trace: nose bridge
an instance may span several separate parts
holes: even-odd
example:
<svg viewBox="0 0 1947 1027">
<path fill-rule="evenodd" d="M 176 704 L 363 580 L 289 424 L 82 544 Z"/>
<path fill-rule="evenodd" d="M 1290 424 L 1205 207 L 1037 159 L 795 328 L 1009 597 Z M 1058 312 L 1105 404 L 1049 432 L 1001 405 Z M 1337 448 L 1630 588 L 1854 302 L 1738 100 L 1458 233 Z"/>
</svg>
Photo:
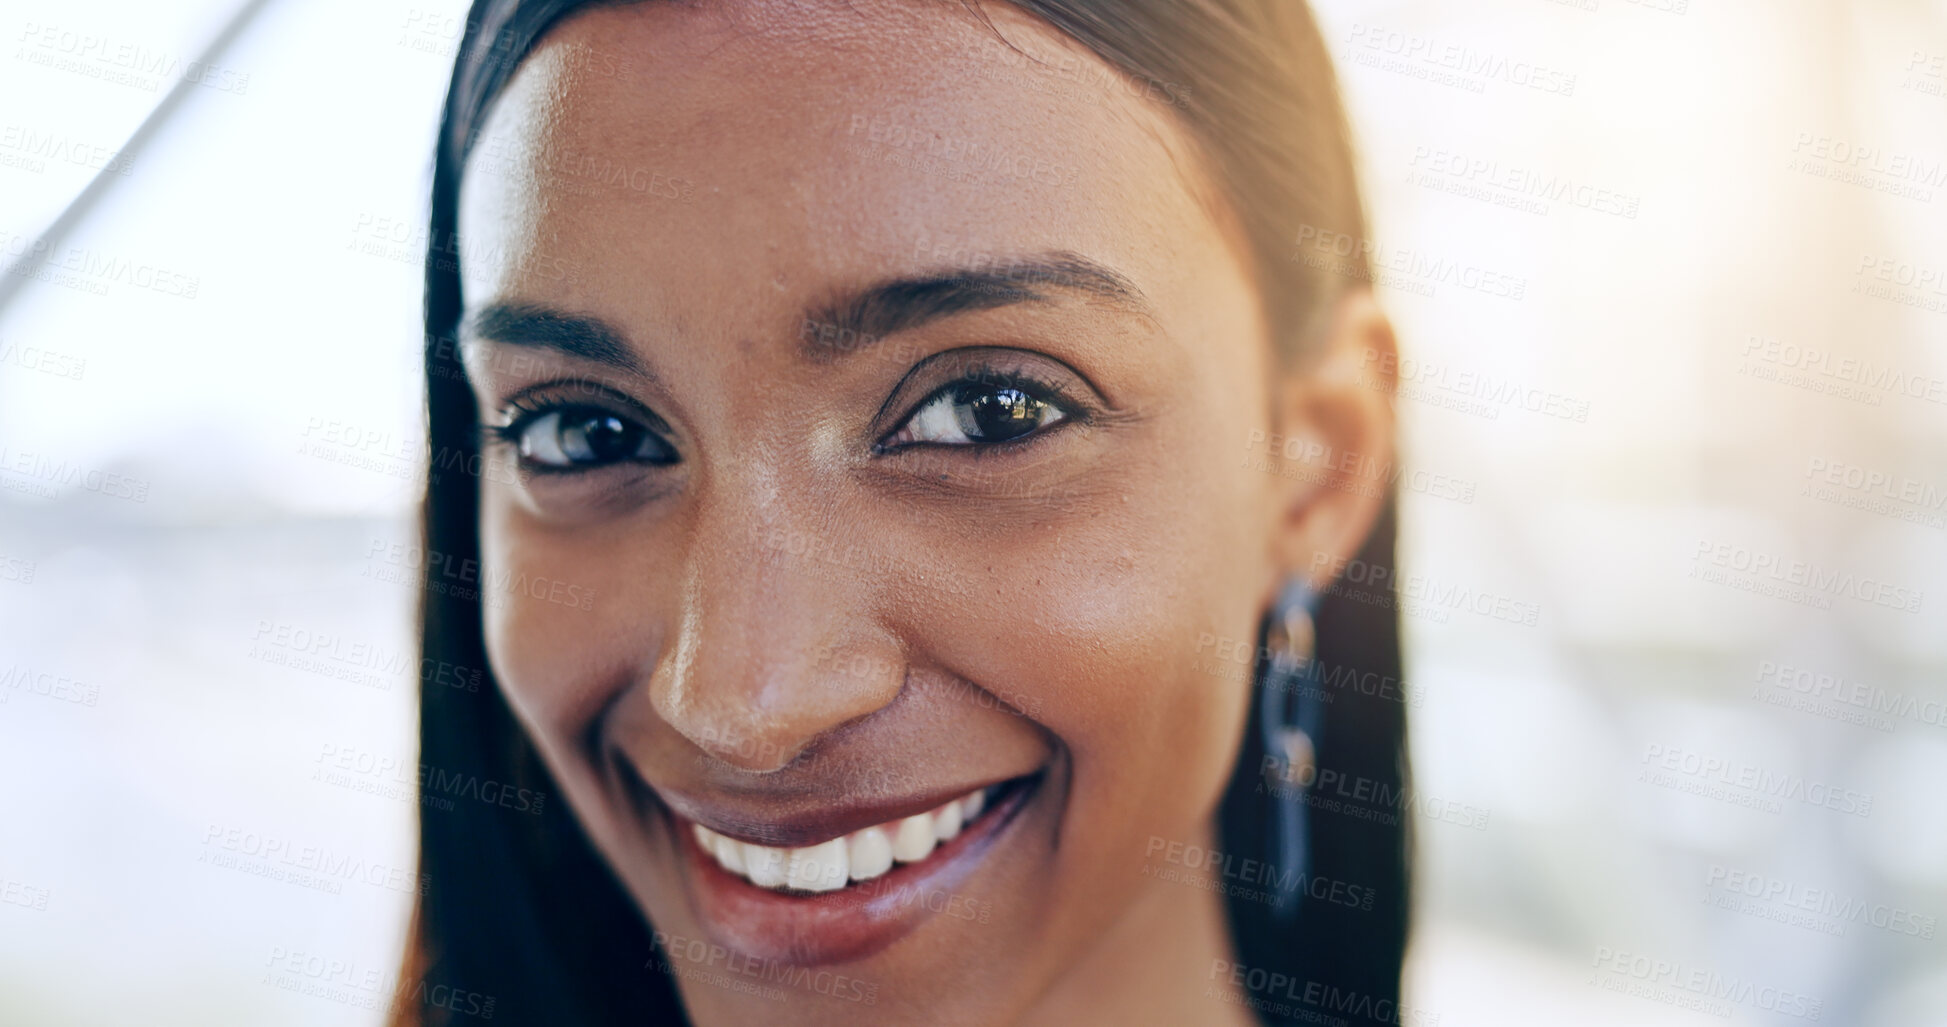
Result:
<svg viewBox="0 0 1947 1027">
<path fill-rule="evenodd" d="M 650 679 L 651 704 L 666 722 L 712 756 L 743 769 L 763 772 L 784 767 L 823 733 L 891 703 L 904 682 L 904 657 L 870 611 L 874 582 L 840 555 L 860 550 L 833 537 L 832 526 L 843 522 L 833 501 L 817 492 L 789 494 L 765 473 L 737 474 L 740 484 L 722 481 L 697 507 L 684 564 L 678 628 Z"/>
</svg>

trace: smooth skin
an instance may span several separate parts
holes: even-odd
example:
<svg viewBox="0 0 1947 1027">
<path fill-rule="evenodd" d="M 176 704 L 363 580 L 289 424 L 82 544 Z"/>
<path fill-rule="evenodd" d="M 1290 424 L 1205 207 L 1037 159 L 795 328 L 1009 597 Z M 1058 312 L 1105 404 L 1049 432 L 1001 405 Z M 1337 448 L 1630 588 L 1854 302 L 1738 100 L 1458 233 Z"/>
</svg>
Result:
<svg viewBox="0 0 1947 1027">
<path fill-rule="evenodd" d="M 1294 466 L 1261 440 L 1280 435 L 1385 459 L 1394 444 L 1389 390 L 1356 372 L 1394 342 L 1370 296 L 1349 282 L 1319 357 L 1280 375 L 1236 223 L 1173 111 L 1138 91 L 1111 87 L 1109 66 L 1058 31 L 1004 4 L 987 7 L 992 29 L 955 4 L 908 0 L 741 0 L 690 6 L 659 2 L 586 11 L 550 32 L 498 101 L 461 190 L 462 283 L 470 315 L 500 303 L 596 319 L 613 330 L 637 371 L 469 330 L 465 356 L 485 425 L 529 422 L 520 480 L 483 480 L 481 546 L 489 569 L 592 589 L 591 609 L 516 594 L 486 610 L 493 672 L 590 837 L 657 931 L 708 940 L 718 936 L 692 905 L 675 835 L 627 782 L 787 811 L 1044 772 L 1043 786 L 955 897 L 988 917 L 935 916 L 879 953 L 830 969 L 872 985 L 873 1006 L 789 986 L 785 1003 L 688 976 L 678 983 L 695 1023 L 1249 1023 L 1247 1009 L 1206 996 L 1214 960 L 1231 958 L 1220 893 L 1156 877 L 1155 839 L 1214 847 L 1214 812 L 1239 750 L 1249 689 L 1199 663 L 1202 633 L 1246 641 L 1284 575 L 1332 567 L 1358 550 L 1381 506 L 1379 483 Z M 952 312 L 863 345 L 811 348 L 817 313 L 873 283 L 1050 254 L 1074 254 L 1121 277 L 1125 295 L 1048 286 L 1022 302 Z M 928 396 L 966 372 L 1022 374 L 1060 387 L 1063 417 L 1012 442 L 887 446 Z M 530 458 L 562 440 L 535 421 L 571 403 L 653 430 L 667 458 L 553 473 Z M 1072 54 L 1092 75 L 1021 61 L 994 30 L 1036 54 Z"/>
</svg>

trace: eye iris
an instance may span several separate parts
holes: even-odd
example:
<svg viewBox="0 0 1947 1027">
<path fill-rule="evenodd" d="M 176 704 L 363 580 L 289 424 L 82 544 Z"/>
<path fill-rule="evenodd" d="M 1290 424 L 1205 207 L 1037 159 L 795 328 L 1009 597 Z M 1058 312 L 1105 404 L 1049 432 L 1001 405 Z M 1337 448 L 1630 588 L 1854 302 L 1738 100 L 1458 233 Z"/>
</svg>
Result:
<svg viewBox="0 0 1947 1027">
<path fill-rule="evenodd" d="M 619 417 L 603 413 L 593 412 L 565 422 L 562 429 L 562 450 L 572 460 L 592 462 L 611 462 L 633 458 L 642 446 L 641 431 Z"/>
<path fill-rule="evenodd" d="M 1006 441 L 1026 434 L 1039 426 L 1043 404 L 1023 391 L 1012 388 L 987 388 L 962 394 L 958 399 L 965 412 L 963 416 L 963 430 L 984 441 Z"/>
</svg>

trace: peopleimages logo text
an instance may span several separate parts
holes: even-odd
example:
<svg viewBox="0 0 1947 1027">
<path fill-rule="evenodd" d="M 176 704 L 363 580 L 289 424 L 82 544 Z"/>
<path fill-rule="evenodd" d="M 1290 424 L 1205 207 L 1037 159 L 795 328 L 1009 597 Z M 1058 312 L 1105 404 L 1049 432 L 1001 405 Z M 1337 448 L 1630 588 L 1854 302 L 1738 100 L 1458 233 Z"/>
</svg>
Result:
<svg viewBox="0 0 1947 1027">
<path fill-rule="evenodd" d="M 1906 612 L 1918 612 L 1925 592 L 1845 572 L 1839 572 L 1804 561 L 1783 559 L 1775 555 L 1733 544 L 1699 540 L 1692 559 L 1703 565 L 1781 582 L 1819 593 L 1842 596 Z"/>
</svg>

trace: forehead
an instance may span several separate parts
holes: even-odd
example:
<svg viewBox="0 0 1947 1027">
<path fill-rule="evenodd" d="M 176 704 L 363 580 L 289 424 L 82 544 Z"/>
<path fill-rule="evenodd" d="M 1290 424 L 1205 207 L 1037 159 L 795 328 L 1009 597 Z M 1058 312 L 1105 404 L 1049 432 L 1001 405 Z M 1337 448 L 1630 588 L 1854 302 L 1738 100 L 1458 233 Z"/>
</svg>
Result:
<svg viewBox="0 0 1947 1027">
<path fill-rule="evenodd" d="M 987 7 L 991 28 L 958 4 L 929 0 L 805 0 L 688 5 L 660 2 L 591 9 L 558 26 L 525 62 L 500 98 L 468 162 L 462 191 L 460 256 L 469 305 L 512 295 L 684 322 L 688 312 L 759 308 L 769 295 L 803 301 L 831 282 L 876 278 L 927 266 L 1004 261 L 1011 254 L 1064 250 L 1115 265 L 1153 295 L 1167 293 L 1190 236 L 1215 237 L 1194 156 L 1155 85 L 1129 79 L 1056 30 L 1004 4 Z"/>
</svg>

